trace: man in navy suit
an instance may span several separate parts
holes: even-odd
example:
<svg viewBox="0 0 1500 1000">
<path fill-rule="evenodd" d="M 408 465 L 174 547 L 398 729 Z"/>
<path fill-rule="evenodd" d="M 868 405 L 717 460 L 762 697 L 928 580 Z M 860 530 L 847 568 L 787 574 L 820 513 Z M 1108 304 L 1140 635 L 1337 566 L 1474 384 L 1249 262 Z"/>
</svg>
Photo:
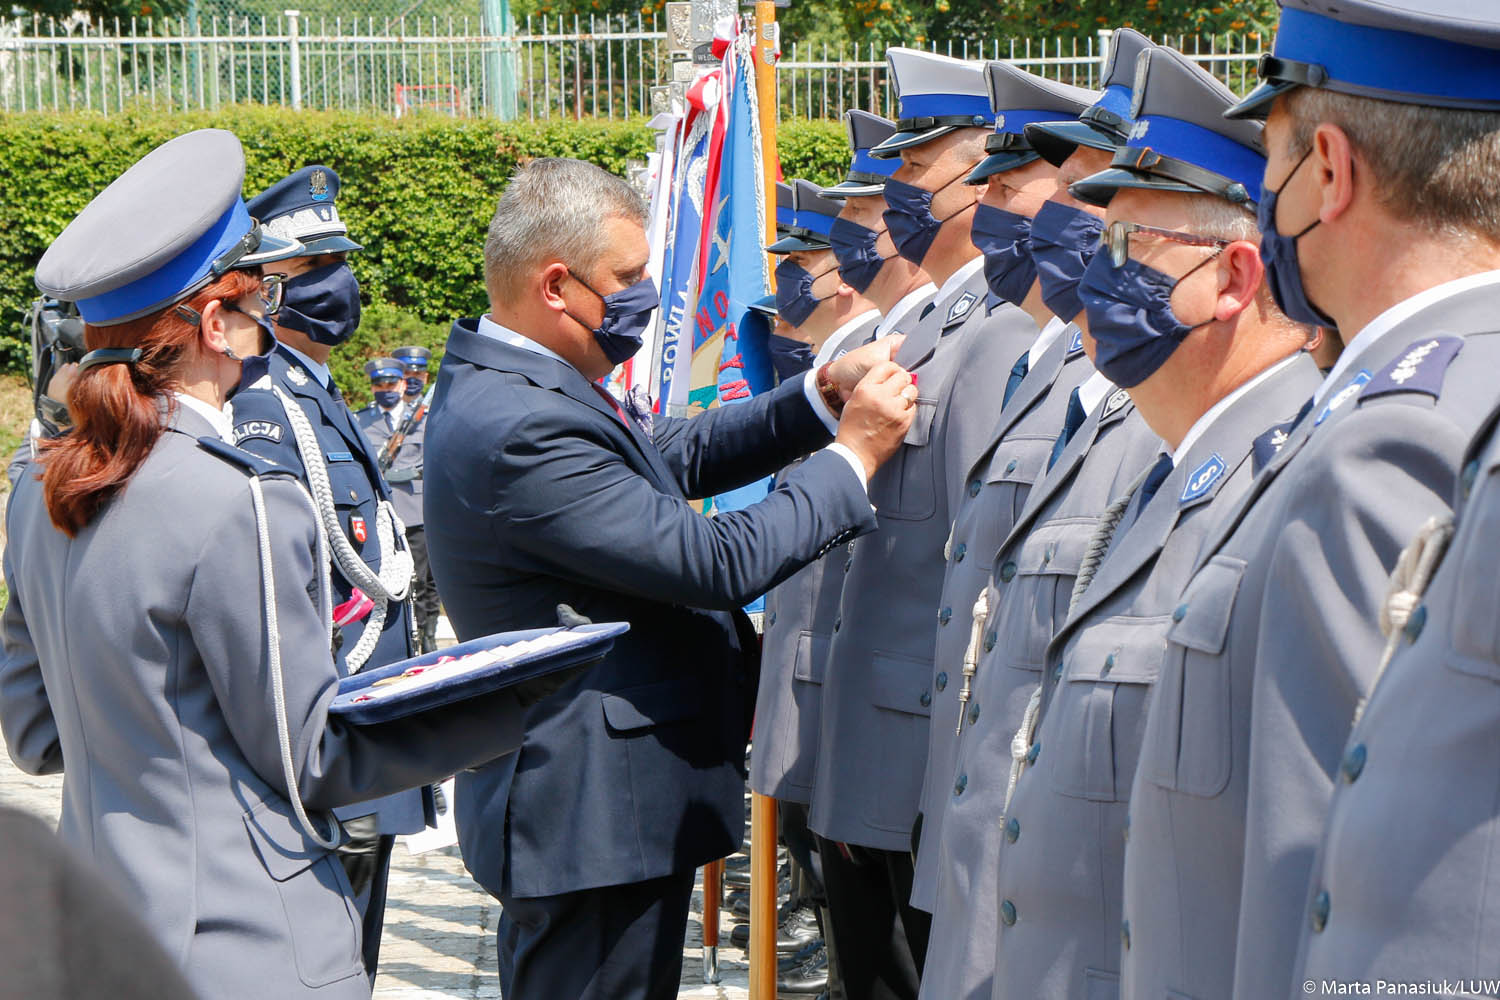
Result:
<svg viewBox="0 0 1500 1000">
<path fill-rule="evenodd" d="M 539 158 L 514 174 L 491 222 L 484 255 L 489 314 L 457 323 L 451 333 L 430 419 L 425 504 L 430 557 L 440 593 L 460 638 L 551 623 L 561 602 L 596 620 L 626 620 L 633 626 L 605 660 L 529 710 L 524 747 L 507 762 L 459 775 L 457 817 L 462 852 L 470 872 L 504 904 L 498 931 L 501 985 L 507 1000 L 672 998 L 676 996 L 694 869 L 737 848 L 743 832 L 744 752 L 757 679 L 756 639 L 740 607 L 823 553 L 876 525 L 864 482 L 898 447 L 914 413 L 916 391 L 908 374 L 888 359 L 900 337 L 861 349 L 761 396 L 686 419 L 666 418 L 617 401 L 594 382 L 632 354 L 658 297 L 646 270 L 645 206 L 623 181 L 580 161 Z M 757 480 L 821 447 L 759 504 L 706 519 L 688 502 Z"/>
</svg>

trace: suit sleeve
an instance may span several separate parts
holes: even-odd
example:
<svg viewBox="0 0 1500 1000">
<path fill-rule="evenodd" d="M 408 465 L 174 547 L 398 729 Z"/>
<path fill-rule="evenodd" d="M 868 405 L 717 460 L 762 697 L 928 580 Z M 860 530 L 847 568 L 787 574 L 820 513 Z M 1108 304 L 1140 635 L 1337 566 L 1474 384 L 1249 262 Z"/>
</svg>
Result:
<svg viewBox="0 0 1500 1000">
<path fill-rule="evenodd" d="M 745 401 L 719 407 L 690 418 L 658 418 L 654 425 L 654 441 L 685 495 L 694 499 L 726 492 L 776 473 L 787 464 L 826 444 L 833 436 L 805 396 L 802 379 L 792 379 L 773 390 Z"/>
<path fill-rule="evenodd" d="M 232 401 L 233 443 L 239 448 L 280 468 L 305 481 L 306 473 L 283 404 L 271 389 L 258 387 L 268 381 L 235 393 Z"/>
<path fill-rule="evenodd" d="M 1330 461 L 1292 463 L 1282 475 L 1294 476 L 1269 559 L 1250 712 L 1252 721 L 1247 812 L 1249 824 L 1242 900 L 1303 899 L 1340 759 L 1358 701 L 1370 688 L 1384 643 L 1377 624 L 1390 573 L 1403 547 L 1430 516 L 1447 512 L 1466 436 L 1444 416 L 1418 406 L 1385 404 L 1377 420 L 1357 414 L 1327 429 L 1340 437 Z M 1290 969 L 1295 954 L 1267 954 L 1289 935 L 1264 933 L 1287 915 L 1241 912 L 1236 981 L 1259 982 L 1266 968 Z M 1295 951 L 1295 928 L 1288 943 Z"/>
<path fill-rule="evenodd" d="M 699 607 L 734 609 L 759 596 L 840 541 L 873 530 L 876 521 L 861 483 L 844 458 L 828 452 L 813 455 L 788 475 L 765 499 L 746 508 L 706 518 L 683 499 L 663 494 L 622 459 L 603 434 L 560 420 L 557 410 L 530 413 L 501 438 L 490 469 L 493 504 L 489 511 L 498 545 L 525 552 L 536 571 L 644 598 Z M 796 401 L 807 412 L 805 399 Z"/>
<path fill-rule="evenodd" d="M 12 760 L 23 772 L 34 775 L 58 773 L 64 769 L 59 731 L 51 710 L 37 654 L 25 617 L 12 571 L 11 560 L 8 552 L 4 560 L 4 575 L 9 594 L 3 614 L 3 657 L 0 661 L 0 725 Z"/>
<path fill-rule="evenodd" d="M 315 600 L 315 537 L 311 511 L 299 485 L 281 476 L 262 480 L 276 592 L 276 613 L 287 718 L 298 785 L 305 804 L 322 809 L 363 801 L 440 780 L 460 770 L 486 763 L 520 747 L 523 712 L 513 693 L 505 690 L 380 726 L 349 726 L 327 712 L 339 684 Z M 255 519 L 248 485 L 240 503 L 222 513 L 222 524 L 205 542 L 189 594 L 185 616 L 232 736 L 252 768 L 272 787 L 285 790 L 270 672 L 268 627 L 262 600 L 262 581 Z"/>
</svg>

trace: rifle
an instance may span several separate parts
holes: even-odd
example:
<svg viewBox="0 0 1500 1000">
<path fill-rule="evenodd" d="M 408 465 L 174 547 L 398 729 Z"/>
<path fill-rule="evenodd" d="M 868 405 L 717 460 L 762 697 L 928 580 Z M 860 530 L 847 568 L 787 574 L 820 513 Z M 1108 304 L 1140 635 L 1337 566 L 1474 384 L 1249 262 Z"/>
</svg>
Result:
<svg viewBox="0 0 1500 1000">
<path fill-rule="evenodd" d="M 388 472 L 407 436 L 414 431 L 424 417 L 430 405 L 436 386 L 432 385 L 426 392 L 417 406 L 406 415 L 401 424 L 387 441 L 377 458 L 378 468 L 382 475 Z"/>
</svg>

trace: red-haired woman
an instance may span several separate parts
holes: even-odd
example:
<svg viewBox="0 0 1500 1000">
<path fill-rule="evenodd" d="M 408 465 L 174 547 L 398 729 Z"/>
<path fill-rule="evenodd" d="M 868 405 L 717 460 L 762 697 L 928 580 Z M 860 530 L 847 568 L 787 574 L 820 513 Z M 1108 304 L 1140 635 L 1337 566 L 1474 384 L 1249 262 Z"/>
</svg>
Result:
<svg viewBox="0 0 1500 1000">
<path fill-rule="evenodd" d="M 327 713 L 338 680 L 330 652 L 326 553 L 309 499 L 299 483 L 228 445 L 223 405 L 269 349 L 280 283 L 259 266 L 302 249 L 262 235 L 239 199 L 245 161 L 238 141 L 228 132 L 205 130 L 176 138 L 149 154 L 92 201 L 47 251 L 36 278 L 44 293 L 77 302 L 87 325 L 85 355 L 68 401 L 75 428 L 46 447 L 10 502 L 0 689 L 0 722 L 13 759 L 29 773 L 64 772 L 61 835 L 119 878 L 146 922 L 204 997 L 369 997 L 371 987 L 361 964 L 360 927 L 343 871 L 330 852 L 341 832 L 327 809 L 428 783 L 518 747 L 522 712 L 514 693 L 504 691 L 378 728 L 345 727 Z"/>
</svg>

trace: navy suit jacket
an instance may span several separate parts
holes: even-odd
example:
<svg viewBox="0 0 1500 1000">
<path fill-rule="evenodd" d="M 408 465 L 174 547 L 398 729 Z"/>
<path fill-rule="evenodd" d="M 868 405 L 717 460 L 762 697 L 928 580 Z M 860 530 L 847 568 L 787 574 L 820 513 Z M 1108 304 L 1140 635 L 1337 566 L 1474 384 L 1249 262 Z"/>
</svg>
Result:
<svg viewBox="0 0 1500 1000">
<path fill-rule="evenodd" d="M 744 755 L 757 673 L 755 636 L 740 608 L 828 549 L 875 526 L 875 518 L 855 473 L 834 453 L 814 455 L 759 504 L 706 519 L 687 501 L 753 482 L 827 442 L 830 436 L 795 381 L 761 397 L 685 419 L 655 417 L 652 436 L 621 417 L 578 371 L 559 361 L 482 336 L 470 319 L 454 325 L 437 385 L 427 438 L 426 526 L 432 569 L 459 638 L 555 623 L 555 605 L 564 602 L 597 621 L 625 620 L 633 626 L 604 660 L 528 711 L 524 747 L 508 760 L 459 775 L 456 816 L 464 860 L 476 879 L 496 896 L 535 897 L 634 882 L 687 870 L 732 851 L 742 839 Z"/>
</svg>

